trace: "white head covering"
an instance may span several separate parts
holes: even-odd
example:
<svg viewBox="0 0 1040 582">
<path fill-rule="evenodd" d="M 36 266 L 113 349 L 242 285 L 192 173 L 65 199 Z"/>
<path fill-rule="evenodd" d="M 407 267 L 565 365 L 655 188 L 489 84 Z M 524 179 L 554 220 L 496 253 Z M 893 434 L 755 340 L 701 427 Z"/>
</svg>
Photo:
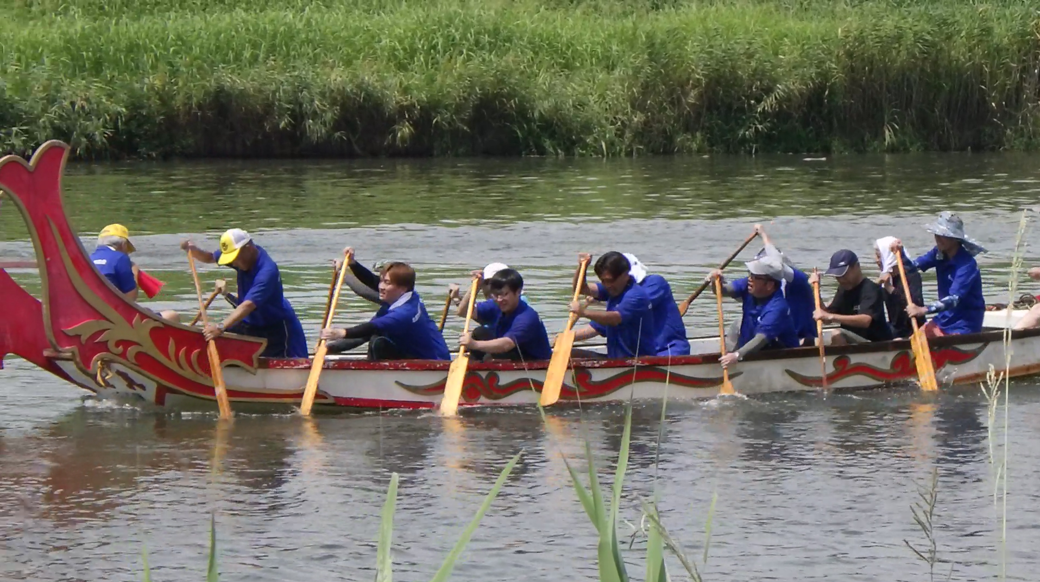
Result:
<svg viewBox="0 0 1040 582">
<path fill-rule="evenodd" d="M 637 284 L 642 283 L 648 273 L 645 267 L 636 256 L 630 253 L 623 253 L 630 263 L 630 267 L 629 274 L 635 279 Z"/>
<path fill-rule="evenodd" d="M 887 236 L 876 240 L 876 247 L 881 257 L 881 274 L 888 273 L 894 274 L 897 270 L 896 263 L 896 256 L 891 250 L 891 246 L 897 239 L 891 236 Z M 910 261 L 908 249 L 904 246 L 903 248 L 904 262 Z"/>
<path fill-rule="evenodd" d="M 483 278 L 485 281 L 489 279 L 502 270 L 509 269 L 508 265 L 499 262 L 495 262 L 487 265 L 483 271 Z"/>
</svg>

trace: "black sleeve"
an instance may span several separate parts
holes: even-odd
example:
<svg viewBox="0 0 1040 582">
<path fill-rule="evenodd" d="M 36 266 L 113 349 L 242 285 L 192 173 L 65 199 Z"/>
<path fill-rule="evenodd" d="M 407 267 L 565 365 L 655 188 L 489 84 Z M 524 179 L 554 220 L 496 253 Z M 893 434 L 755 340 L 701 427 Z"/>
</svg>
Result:
<svg viewBox="0 0 1040 582">
<path fill-rule="evenodd" d="M 353 327 L 346 330 L 346 334 L 344 339 L 359 339 L 363 338 L 367 339 L 376 334 L 378 330 L 374 324 L 370 322 L 367 322 Z"/>
<path fill-rule="evenodd" d="M 882 322 L 886 321 L 885 314 L 885 306 L 884 297 L 880 286 L 867 279 L 860 292 L 860 305 L 859 314 L 869 314 L 874 322 Z"/>
<path fill-rule="evenodd" d="M 843 314 L 842 307 L 845 301 L 843 288 L 839 286 L 830 304 L 825 307 L 825 311 L 832 314 Z"/>
<path fill-rule="evenodd" d="M 360 282 L 366 286 L 374 290 L 378 290 L 379 281 L 379 277 L 365 267 L 359 262 L 357 261 L 350 265 L 351 271 Z"/>
</svg>

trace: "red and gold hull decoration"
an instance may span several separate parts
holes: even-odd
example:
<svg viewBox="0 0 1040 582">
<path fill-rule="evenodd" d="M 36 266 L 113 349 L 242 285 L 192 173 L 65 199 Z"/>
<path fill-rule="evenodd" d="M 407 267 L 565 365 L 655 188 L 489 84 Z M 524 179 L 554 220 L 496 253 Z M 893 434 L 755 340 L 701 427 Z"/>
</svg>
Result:
<svg viewBox="0 0 1040 582">
<path fill-rule="evenodd" d="M 561 391 L 561 400 L 594 400 L 614 393 L 622 388 L 637 383 L 661 383 L 688 388 L 715 388 L 722 385 L 722 377 L 700 378 L 682 375 L 657 366 L 648 366 L 632 369 L 626 369 L 600 381 L 593 380 L 592 370 L 582 368 L 574 369 L 572 377 L 574 384 L 565 383 Z M 498 373 L 493 371 L 483 374 L 471 370 L 464 379 L 462 397 L 465 402 L 499 401 L 525 389 L 541 393 L 542 381 L 527 377 L 503 383 Z M 396 385 L 414 394 L 426 396 L 443 394 L 445 379 L 428 385 L 414 386 L 398 381 Z"/>
<path fill-rule="evenodd" d="M 915 378 L 917 373 L 910 351 L 904 350 L 894 354 L 888 367 L 882 368 L 863 363 L 853 363 L 850 357 L 844 355 L 836 357 L 833 361 L 833 372 L 827 372 L 828 384 L 834 384 L 849 377 L 864 376 L 881 383 L 892 383 Z M 931 351 L 934 366 L 937 371 L 949 364 L 957 365 L 973 360 L 983 353 L 988 344 L 983 344 L 972 350 L 963 350 L 952 346 Z M 785 370 L 788 376 L 803 386 L 823 387 L 822 377 L 810 376 L 799 374 L 790 370 Z"/>
<path fill-rule="evenodd" d="M 17 329 L 43 329 L 49 347 L 69 356 L 85 375 L 94 376 L 103 362 L 118 363 L 140 373 L 161 385 L 172 386 L 206 397 L 214 397 L 204 338 L 198 329 L 168 322 L 128 300 L 94 269 L 88 254 L 68 222 L 63 209 L 60 182 L 69 147 L 62 143 L 51 141 L 40 147 L 29 163 L 16 155 L 0 158 L 0 188 L 20 212 L 27 225 L 40 265 L 43 292 L 42 313 L 29 308 L 5 315 L 5 327 Z M 255 370 L 264 345 L 262 341 L 246 338 L 226 337 L 218 339 L 218 348 L 226 364 Z M 27 301 L 3 288 L 3 300 Z M 0 348 L 18 352 L 1 343 Z M 41 348 L 37 343 L 28 352 Z"/>
</svg>

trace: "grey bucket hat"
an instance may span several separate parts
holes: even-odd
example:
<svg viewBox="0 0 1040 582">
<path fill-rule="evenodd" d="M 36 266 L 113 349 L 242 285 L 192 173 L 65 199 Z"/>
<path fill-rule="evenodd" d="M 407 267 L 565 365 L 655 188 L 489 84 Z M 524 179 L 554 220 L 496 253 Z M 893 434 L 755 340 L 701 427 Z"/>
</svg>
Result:
<svg viewBox="0 0 1040 582">
<path fill-rule="evenodd" d="M 781 261 L 783 266 L 783 280 L 789 283 L 794 281 L 794 264 L 785 254 L 773 245 L 767 245 L 755 255 L 754 259 L 758 260 L 768 256 L 778 257 Z"/>
<path fill-rule="evenodd" d="M 960 240 L 964 249 L 974 256 L 988 251 L 974 240 L 965 234 L 963 220 L 955 214 L 949 211 L 945 211 L 939 214 L 937 221 L 924 227 L 931 234 Z"/>
</svg>

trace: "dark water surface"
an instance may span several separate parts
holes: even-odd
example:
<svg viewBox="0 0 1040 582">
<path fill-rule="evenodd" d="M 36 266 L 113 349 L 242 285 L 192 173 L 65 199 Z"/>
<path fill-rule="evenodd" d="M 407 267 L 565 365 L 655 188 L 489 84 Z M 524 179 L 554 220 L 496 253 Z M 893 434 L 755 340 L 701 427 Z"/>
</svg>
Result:
<svg viewBox="0 0 1040 582">
<path fill-rule="evenodd" d="M 457 421 L 413 413 L 330 415 L 308 422 L 294 416 L 239 416 L 228 430 L 219 430 L 213 414 L 171 415 L 101 404 L 16 360 L 0 372 L 0 580 L 141 580 L 141 550 L 146 547 L 156 581 L 203 580 L 210 514 L 216 515 L 221 571 L 225 580 L 373 580 L 380 510 L 391 471 L 401 475 L 393 554 L 397 579 L 429 580 L 509 458 L 522 449 L 526 453 L 468 547 L 454 580 L 594 580 L 596 534 L 574 495 L 561 453 L 583 469 L 581 438 L 588 437 L 602 473 L 611 469 L 622 436 L 622 408 L 553 411 L 546 426 L 534 410 L 468 411 Z M 190 312 L 196 297 L 179 243 L 185 236 L 211 247 L 227 226 L 246 227 L 280 263 L 289 296 L 313 338 L 329 283 L 329 260 L 350 243 L 364 263 L 403 258 L 418 267 L 419 287 L 432 311 L 439 308 L 445 286 L 490 261 L 504 261 L 524 273 L 530 299 L 552 330 L 561 326 L 576 252 L 617 249 L 636 253 L 651 271 L 667 275 L 678 297 L 688 292 L 761 221 L 800 267 L 824 266 L 831 252 L 846 246 L 869 258 L 874 238 L 899 235 L 914 252 L 932 246 L 921 225 L 943 208 L 961 212 L 972 235 L 993 251 L 981 257 L 988 299 L 1003 302 L 1020 209 L 1040 199 L 1040 156 L 954 154 L 813 160 L 800 157 L 704 158 L 593 161 L 521 160 L 182 163 L 70 166 L 64 196 L 73 225 L 91 248 L 93 234 L 110 221 L 127 224 L 139 249 L 134 260 L 169 285 L 151 306 Z M 705 580 L 926 580 L 929 571 L 903 543 L 927 546 L 909 511 L 935 466 L 939 471 L 936 534 L 940 559 L 935 576 L 964 580 L 997 578 L 1000 556 L 986 401 L 975 386 L 930 397 L 909 389 L 846 395 L 791 395 L 751 400 L 669 403 L 664 440 L 658 450 L 659 403 L 636 404 L 631 461 L 618 532 L 626 539 L 640 522 L 639 501 L 660 490 L 663 519 L 676 540 L 699 562 L 712 494 L 718 494 Z M 1040 562 L 1040 451 L 1037 446 L 1040 388 L 1034 379 L 1011 384 L 1007 549 L 1008 578 L 1033 580 Z M 25 229 L 9 203 L 0 206 L 0 259 L 31 257 Z M 712 301 L 698 301 L 686 319 L 692 335 L 717 330 Z M 642 579 L 644 539 L 638 537 L 625 556 L 634 579 Z M 341 310 L 343 323 L 365 320 L 372 309 L 351 297 Z M 38 291 L 33 274 L 20 271 L 17 279 Z M 207 285 L 222 271 L 206 267 L 201 274 Z M 452 317 L 447 337 L 454 338 L 462 323 Z M 684 579 L 673 559 L 672 579 Z"/>
</svg>

